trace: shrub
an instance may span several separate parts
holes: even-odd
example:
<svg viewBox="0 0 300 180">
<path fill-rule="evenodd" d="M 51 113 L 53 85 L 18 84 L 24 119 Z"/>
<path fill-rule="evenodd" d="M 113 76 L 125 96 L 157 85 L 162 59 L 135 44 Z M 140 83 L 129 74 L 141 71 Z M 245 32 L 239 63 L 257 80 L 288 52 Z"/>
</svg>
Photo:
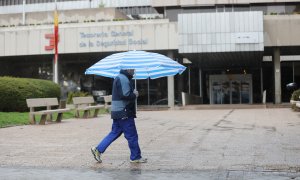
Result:
<svg viewBox="0 0 300 180">
<path fill-rule="evenodd" d="M 85 92 L 78 91 L 76 92 L 69 92 L 68 95 L 67 104 L 71 104 L 72 102 L 73 97 L 85 97 L 91 95 L 89 93 Z"/>
<path fill-rule="evenodd" d="M 48 80 L 33 79 L 25 78 L 4 77 L 0 77 L 0 97 L 1 101 L 0 106 L 0 111 L 9 112 L 24 112 L 29 110 L 26 103 L 26 99 L 31 98 L 46 98 L 53 97 L 60 98 L 60 86 Z"/>
<path fill-rule="evenodd" d="M 298 101 L 300 101 L 300 97 L 299 99 L 300 93 L 300 89 L 298 90 L 296 90 L 292 93 L 291 100 Z M 298 109 L 295 104 L 293 106 L 292 104 L 292 109 L 297 110 L 298 110 Z"/>
<path fill-rule="evenodd" d="M 292 93 L 291 100 L 298 101 L 300 101 L 300 97 L 299 99 L 300 93 L 300 89 L 298 90 L 296 90 Z"/>
</svg>

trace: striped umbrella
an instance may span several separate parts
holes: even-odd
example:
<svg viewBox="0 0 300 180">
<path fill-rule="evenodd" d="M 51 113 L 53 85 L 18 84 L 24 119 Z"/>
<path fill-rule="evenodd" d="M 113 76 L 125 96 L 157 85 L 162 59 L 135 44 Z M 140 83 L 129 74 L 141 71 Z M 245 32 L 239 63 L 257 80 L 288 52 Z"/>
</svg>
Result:
<svg viewBox="0 0 300 180">
<path fill-rule="evenodd" d="M 135 69 L 135 74 L 134 79 L 145 79 L 149 78 L 154 79 L 162 77 L 171 76 L 182 73 L 186 68 L 186 67 L 180 64 L 166 56 L 156 53 L 149 52 L 143 51 L 128 51 L 125 52 L 113 54 L 101 60 L 86 70 L 85 74 L 90 74 L 103 76 L 107 77 L 114 78 L 119 74 L 120 69 Z"/>
</svg>

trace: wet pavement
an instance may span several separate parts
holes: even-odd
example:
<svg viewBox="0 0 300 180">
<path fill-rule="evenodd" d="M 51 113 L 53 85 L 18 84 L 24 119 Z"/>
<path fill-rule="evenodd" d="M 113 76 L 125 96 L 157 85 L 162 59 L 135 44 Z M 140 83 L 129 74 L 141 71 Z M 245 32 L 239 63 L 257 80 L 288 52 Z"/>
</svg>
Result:
<svg viewBox="0 0 300 180">
<path fill-rule="evenodd" d="M 108 148 L 103 157 L 103 164 L 96 163 L 90 152 L 90 147 L 97 144 L 109 131 L 111 127 L 111 121 L 108 115 L 102 115 L 98 118 L 88 119 L 77 119 L 65 120 L 59 124 L 49 124 L 44 126 L 36 125 L 20 126 L 0 129 L 0 179 L 110 179 L 300 179 L 300 112 L 294 112 L 287 108 L 276 108 L 274 109 L 236 109 L 157 111 L 140 111 L 136 120 L 139 136 L 139 140 L 143 156 L 149 158 L 148 163 L 137 165 L 129 163 L 129 152 L 125 138 L 121 137 Z"/>
<path fill-rule="evenodd" d="M 120 179 L 136 180 L 159 179 L 161 180 L 168 179 L 200 180 L 217 179 L 233 179 L 237 180 L 246 179 L 276 180 L 291 179 L 300 179 L 300 173 L 285 172 L 267 171 L 247 171 L 225 170 L 217 170 L 179 171 L 151 171 L 134 169 L 128 170 L 103 170 L 99 169 L 95 170 L 79 169 L 46 169 L 36 168 L 32 169 L 31 168 L 20 168 L 0 168 L 0 179 L 7 180 L 33 180 L 37 179 L 50 180 L 64 180 L 68 179 L 77 180 L 81 180 L 85 179 L 90 180 L 96 180 L 103 179 L 107 180 Z"/>
</svg>

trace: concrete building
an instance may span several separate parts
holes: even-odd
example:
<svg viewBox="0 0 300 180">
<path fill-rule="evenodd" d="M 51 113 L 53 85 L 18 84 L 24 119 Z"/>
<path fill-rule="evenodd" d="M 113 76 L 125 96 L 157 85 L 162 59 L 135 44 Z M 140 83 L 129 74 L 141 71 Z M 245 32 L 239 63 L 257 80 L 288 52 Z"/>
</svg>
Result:
<svg viewBox="0 0 300 180">
<path fill-rule="evenodd" d="M 153 80 L 138 80 L 138 87 L 140 94 L 139 104 L 167 104 L 171 106 L 182 102 L 182 91 L 196 103 L 213 104 L 242 104 L 263 103 L 265 93 L 267 102 L 279 103 L 288 102 L 291 94 L 286 88 L 286 84 L 293 82 L 300 84 L 300 1 L 286 0 L 245 0 L 241 1 L 221 0 L 216 1 L 174 0 L 114 0 L 57 0 L 56 6 L 53 0 L 2 0 L 0 6 L 0 75 L 52 79 L 53 73 L 53 50 L 45 47 L 49 45 L 49 40 L 46 35 L 53 33 L 53 10 L 57 7 L 59 11 L 59 77 L 62 88 L 70 88 L 66 91 L 80 89 L 86 91 L 100 90 L 110 95 L 112 79 L 101 77 L 85 76 L 84 71 L 93 64 L 105 57 L 116 52 L 131 50 L 145 50 L 164 54 L 183 64 L 189 68 L 181 75 Z"/>
</svg>

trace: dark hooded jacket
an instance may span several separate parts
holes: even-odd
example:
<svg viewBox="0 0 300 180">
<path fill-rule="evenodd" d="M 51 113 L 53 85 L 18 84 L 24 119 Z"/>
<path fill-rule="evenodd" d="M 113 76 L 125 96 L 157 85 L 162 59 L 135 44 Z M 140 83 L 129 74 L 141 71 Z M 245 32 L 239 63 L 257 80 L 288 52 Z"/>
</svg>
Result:
<svg viewBox="0 0 300 180">
<path fill-rule="evenodd" d="M 133 92 L 134 88 L 132 80 L 132 75 L 131 75 L 125 70 L 120 70 L 120 74 L 114 79 L 112 91 L 112 99 L 111 114 L 111 118 L 114 119 L 123 119 L 131 117 L 134 118 L 136 117 L 135 102 L 136 96 Z"/>
</svg>

